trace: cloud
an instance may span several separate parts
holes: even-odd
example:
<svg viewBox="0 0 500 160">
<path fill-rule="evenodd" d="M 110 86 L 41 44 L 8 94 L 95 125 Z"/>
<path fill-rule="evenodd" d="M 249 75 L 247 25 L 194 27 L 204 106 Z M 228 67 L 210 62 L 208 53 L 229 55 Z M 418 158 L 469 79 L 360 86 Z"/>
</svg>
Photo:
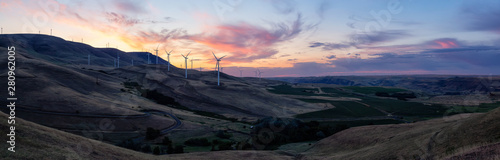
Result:
<svg viewBox="0 0 500 160">
<path fill-rule="evenodd" d="M 330 55 L 325 57 L 328 59 L 332 59 L 336 58 L 336 55 Z"/>
<path fill-rule="evenodd" d="M 295 11 L 296 9 L 296 2 L 292 0 L 271 0 L 271 3 L 276 11 L 277 12 L 281 14 L 289 14 Z"/>
<path fill-rule="evenodd" d="M 390 52 L 393 53 L 403 54 L 421 52 L 427 50 L 440 49 L 455 48 L 459 48 L 464 47 L 467 45 L 465 43 L 456 39 L 452 38 L 438 38 L 440 39 L 435 39 L 422 42 L 423 43 L 413 44 L 401 45 L 379 46 L 369 46 L 363 47 L 365 53 L 369 54 L 384 53 Z"/>
<path fill-rule="evenodd" d="M 498 20 L 500 16 L 500 3 L 493 1 L 485 2 L 487 1 L 481 1 L 477 2 L 471 3 L 466 3 L 462 9 L 460 16 L 458 18 L 460 22 L 464 22 L 465 24 L 464 26 L 466 30 L 473 31 L 486 31 L 495 33 L 500 34 L 500 21 Z"/>
<path fill-rule="evenodd" d="M 273 25 L 273 29 L 269 30 L 261 27 L 242 22 L 237 24 L 230 24 L 220 25 L 213 27 L 213 31 L 208 33 L 203 33 L 189 36 L 189 39 L 220 51 L 233 54 L 227 58 L 232 61 L 249 62 L 254 60 L 268 58 L 279 52 L 276 50 L 272 49 L 272 46 L 277 43 L 286 41 L 294 38 L 301 33 L 303 24 L 301 20 L 301 15 L 299 14 L 296 20 L 290 24 L 279 23 Z"/>
<path fill-rule="evenodd" d="M 329 50 L 342 49 L 346 49 L 351 47 L 352 46 L 348 44 L 332 43 L 328 43 L 314 42 L 310 42 L 310 46 L 309 47 L 313 48 L 318 47 L 322 47 L 323 50 Z"/>
<path fill-rule="evenodd" d="M 384 31 L 381 31 L 368 33 L 364 32 L 360 33 L 354 33 L 349 35 L 350 40 L 349 44 L 353 46 L 358 47 L 366 45 L 371 46 L 371 45 L 375 45 L 386 42 L 390 42 L 396 40 L 404 38 L 411 36 L 408 31 L 404 30 L 388 30 Z"/>
<path fill-rule="evenodd" d="M 161 21 L 158 21 L 143 19 L 130 18 L 129 16 L 123 14 L 119 14 L 114 12 L 106 12 L 105 15 L 105 17 L 108 21 L 109 22 L 125 27 L 129 27 L 133 26 L 137 24 L 158 23 L 167 23 L 171 21 L 171 17 L 163 17 Z"/>
<path fill-rule="evenodd" d="M 323 0 L 319 5 L 318 9 L 316 10 L 318 15 L 321 19 L 324 19 L 324 15 L 327 10 L 331 7 L 330 4 L 331 3 L 327 0 Z"/>
<path fill-rule="evenodd" d="M 291 56 L 290 54 L 284 54 L 280 56 L 279 57 L 279 58 Z"/>
<path fill-rule="evenodd" d="M 125 26 L 132 26 L 139 23 L 141 21 L 137 19 L 132 19 L 125 15 L 118 14 L 114 12 L 106 12 L 105 16 L 109 23 L 110 22 L 118 24 Z"/>
<path fill-rule="evenodd" d="M 420 53 L 408 54 L 384 53 L 374 54 L 375 58 L 360 59 L 362 58 L 338 58 L 334 60 L 329 60 L 330 64 L 335 65 L 336 70 L 347 72 L 350 71 L 387 71 L 398 72 L 415 70 L 426 71 L 430 73 L 438 71 L 444 71 L 449 74 L 498 74 L 500 70 L 500 64 L 496 62 L 500 57 L 500 48 L 480 46 L 474 46 L 472 47 L 433 49 L 426 50 Z"/>
<path fill-rule="evenodd" d="M 351 34 L 348 36 L 350 41 L 343 42 L 339 43 L 321 42 L 310 42 L 310 43 L 309 47 L 314 48 L 318 47 L 322 47 L 323 50 L 332 50 L 347 49 L 352 47 L 359 48 L 366 48 L 371 46 L 378 45 L 385 42 L 389 42 L 403 38 L 409 37 L 411 34 L 408 33 L 408 31 L 402 30 L 388 30 L 386 31 L 382 31 L 370 33 L 355 33 Z"/>
<path fill-rule="evenodd" d="M 143 3 L 138 3 L 134 1 L 128 0 L 113 0 L 112 2 L 114 6 L 118 9 L 123 12 L 129 13 L 132 12 L 136 14 L 141 14 L 148 13 L 147 9 L 141 4 L 145 4 Z"/>
<path fill-rule="evenodd" d="M 436 39 L 432 41 L 425 43 L 427 46 L 428 47 L 436 49 L 442 49 L 453 48 L 457 48 L 463 45 L 455 39 L 451 38 L 442 38 L 440 39 Z"/>
</svg>

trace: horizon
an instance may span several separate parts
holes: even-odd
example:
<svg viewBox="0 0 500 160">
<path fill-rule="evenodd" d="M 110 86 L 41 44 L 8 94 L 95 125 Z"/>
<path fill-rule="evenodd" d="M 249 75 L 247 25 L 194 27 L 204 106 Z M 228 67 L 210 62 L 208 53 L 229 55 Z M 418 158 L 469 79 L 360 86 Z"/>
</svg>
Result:
<svg viewBox="0 0 500 160">
<path fill-rule="evenodd" d="M 185 62 L 181 55 L 191 51 L 189 58 L 202 59 L 194 63 L 196 68 L 211 69 L 215 64 L 212 51 L 218 56 L 228 55 L 221 62 L 221 66 L 226 68 L 225 73 L 239 77 L 238 68 L 243 68 L 243 77 L 253 77 L 253 71 L 258 68 L 265 73 L 261 77 L 302 77 L 347 76 L 436 75 L 462 76 L 471 75 L 475 76 L 500 75 L 500 24 L 496 19 L 500 14 L 500 2 L 491 0 L 479 1 L 416 1 L 399 0 L 377 1 L 287 1 L 283 0 L 261 1 L 224 1 L 220 0 L 206 1 L 145 1 L 89 1 L 85 3 L 72 1 L 20 1 L 8 0 L 0 2 L 0 17 L 6 23 L 0 24 L 3 34 L 44 34 L 62 38 L 67 41 L 82 42 L 97 48 L 115 48 L 125 52 L 150 51 L 160 44 L 159 56 L 166 60 L 166 55 L 163 50 L 174 50 L 170 58 L 173 65 Z M 259 12 L 255 13 L 257 7 Z"/>
</svg>

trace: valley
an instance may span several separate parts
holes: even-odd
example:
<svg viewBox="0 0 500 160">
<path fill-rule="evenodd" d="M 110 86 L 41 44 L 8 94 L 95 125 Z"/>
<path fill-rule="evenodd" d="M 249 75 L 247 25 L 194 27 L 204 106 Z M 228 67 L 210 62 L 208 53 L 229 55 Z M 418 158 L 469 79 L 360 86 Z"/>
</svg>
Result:
<svg viewBox="0 0 500 160">
<path fill-rule="evenodd" d="M 321 159 L 326 156 L 332 159 L 370 158 L 381 159 L 439 158 L 459 157 L 491 149 L 497 156 L 499 138 L 497 133 L 500 101 L 500 76 L 448 76 L 438 75 L 394 76 L 359 76 L 279 78 L 236 77 L 221 72 L 221 86 L 217 85 L 217 72 L 188 69 L 188 78 L 184 78 L 186 70 L 172 65 L 168 67 L 162 58 L 159 64 L 148 64 L 146 57 L 153 54 L 145 52 L 125 52 L 109 48 L 96 48 L 80 43 L 67 41 L 53 36 L 30 34 L 0 35 L 0 52 L 7 52 L 7 44 L 16 46 L 18 68 L 16 72 L 18 87 L 18 103 L 15 115 L 21 119 L 18 125 L 20 151 L 25 153 L 13 159 L 39 159 L 47 156 L 51 159 L 78 158 L 88 159 L 101 158 L 131 159 L 200 158 L 234 159 L 240 156 L 260 157 L 265 156 L 271 159 Z M 123 60 L 120 67 L 113 67 L 110 58 L 119 53 Z M 6 84 L 7 76 L 4 68 L 0 76 Z M 42 148 L 48 153 L 28 154 Z M 90 56 L 95 57 L 90 66 L 86 62 Z M 6 159 L 8 154 L 3 149 L 1 159 Z M 478 139 L 460 139 L 477 135 Z M 385 150 L 398 151 L 392 155 Z M 2 112 L 8 113 L 8 108 L 2 108 Z M 0 58 L 6 59 L 8 55 L 2 54 Z M 1 65 L 8 66 L 3 60 Z"/>
</svg>

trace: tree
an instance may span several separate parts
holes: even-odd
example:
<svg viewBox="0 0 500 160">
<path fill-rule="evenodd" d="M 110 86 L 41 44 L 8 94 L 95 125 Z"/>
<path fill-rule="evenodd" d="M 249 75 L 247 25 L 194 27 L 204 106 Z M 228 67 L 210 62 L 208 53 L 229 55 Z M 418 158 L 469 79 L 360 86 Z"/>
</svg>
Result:
<svg viewBox="0 0 500 160">
<path fill-rule="evenodd" d="M 146 145 L 148 144 L 144 145 L 141 149 L 142 152 L 146 153 L 150 153 L 151 152 L 151 148 L 150 145 Z"/>
<path fill-rule="evenodd" d="M 181 145 L 177 145 L 176 147 L 175 145 L 174 152 L 175 153 L 184 153 L 183 148 L 183 146 Z"/>
<path fill-rule="evenodd" d="M 210 146 L 210 142 L 206 139 L 208 138 L 191 138 L 184 142 L 185 145 L 194 146 Z"/>
<path fill-rule="evenodd" d="M 151 140 L 157 138 L 159 135 L 160 137 L 160 131 L 152 128 L 150 127 L 148 127 L 146 131 L 146 139 Z"/>
<path fill-rule="evenodd" d="M 170 154 L 174 153 L 174 149 L 172 145 L 172 143 L 170 143 L 167 147 L 167 153 Z"/>
<path fill-rule="evenodd" d="M 153 154 L 158 155 L 160 154 L 160 147 L 158 146 L 156 146 L 153 151 Z"/>
<path fill-rule="evenodd" d="M 173 144 L 172 143 L 172 142 L 169 138 L 168 136 L 165 136 L 163 140 L 162 139 L 162 144 L 167 145 Z"/>
</svg>

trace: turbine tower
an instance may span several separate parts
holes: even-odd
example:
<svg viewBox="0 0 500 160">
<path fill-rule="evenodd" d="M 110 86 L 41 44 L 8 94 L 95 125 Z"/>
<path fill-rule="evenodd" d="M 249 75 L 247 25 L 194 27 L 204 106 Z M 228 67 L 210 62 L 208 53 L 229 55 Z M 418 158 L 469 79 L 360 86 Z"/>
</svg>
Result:
<svg viewBox="0 0 500 160">
<path fill-rule="evenodd" d="M 181 54 L 185 59 L 185 77 L 187 80 L 187 68 L 188 70 L 187 65 L 187 60 L 189 55 L 191 51 L 185 56 L 182 54 Z"/>
<path fill-rule="evenodd" d="M 165 49 L 165 51 L 167 54 L 168 67 L 168 71 L 170 71 L 170 62 L 169 57 L 171 53 L 173 50 L 172 50 L 169 52 L 168 53 Z"/>
<path fill-rule="evenodd" d="M 219 68 L 221 59 L 225 57 L 226 55 L 223 56 L 219 58 L 217 58 L 213 52 L 212 53 L 215 58 L 217 62 L 216 63 L 217 75 L 218 81 L 217 85 L 220 86 L 220 73 Z"/>
<path fill-rule="evenodd" d="M 194 61 L 198 61 L 202 59 L 196 59 L 192 58 L 191 61 L 191 69 L 193 69 L 193 63 Z"/>
<path fill-rule="evenodd" d="M 88 64 L 90 67 L 90 54 L 88 54 Z"/>
<path fill-rule="evenodd" d="M 147 59 L 147 64 L 150 64 L 150 55 L 149 51 L 145 52 L 147 53 L 148 61 Z"/>
<path fill-rule="evenodd" d="M 191 61 L 191 69 L 193 69 L 193 59 L 189 60 Z"/>
<path fill-rule="evenodd" d="M 242 77 L 242 74 L 243 70 L 239 68 L 238 69 L 240 73 L 240 77 Z"/>
<path fill-rule="evenodd" d="M 257 70 L 259 79 L 260 82 L 261 78 L 261 74 L 265 72 L 261 72 L 258 68 Z"/>
<path fill-rule="evenodd" d="M 116 51 L 117 59 L 117 68 L 120 68 L 119 61 L 120 63 L 120 58 L 118 52 L 118 47 L 117 49 L 117 53 Z"/>
<path fill-rule="evenodd" d="M 154 51 L 156 52 L 156 64 L 158 64 L 158 51 L 159 43 L 157 47 Z"/>
</svg>

